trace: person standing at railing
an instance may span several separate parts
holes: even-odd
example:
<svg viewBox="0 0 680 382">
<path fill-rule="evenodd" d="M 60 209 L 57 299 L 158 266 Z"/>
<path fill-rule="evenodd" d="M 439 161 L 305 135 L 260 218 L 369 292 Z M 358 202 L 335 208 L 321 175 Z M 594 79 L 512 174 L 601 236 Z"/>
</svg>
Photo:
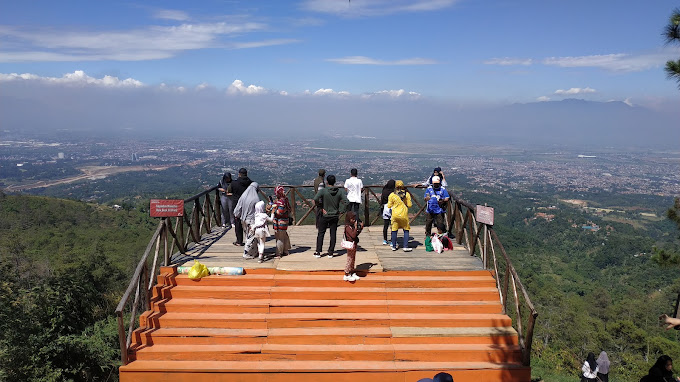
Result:
<svg viewBox="0 0 680 382">
<path fill-rule="evenodd" d="M 236 218 L 239 218 L 244 227 L 247 236 L 246 239 L 244 251 L 244 257 L 248 257 L 252 244 L 253 239 L 250 228 L 255 223 L 255 204 L 260 201 L 258 192 L 259 190 L 259 184 L 255 182 L 252 182 L 241 196 L 235 208 L 234 212 Z"/>
<path fill-rule="evenodd" d="M 320 189 L 314 197 L 314 201 L 318 203 L 322 200 L 322 216 L 319 223 L 316 245 L 316 250 L 313 257 L 319 258 L 323 256 L 333 257 L 336 242 L 338 222 L 339 218 L 341 205 L 346 206 L 348 202 L 344 189 L 339 187 L 335 186 L 336 178 L 334 175 L 328 175 L 326 179 L 327 181 L 327 187 Z M 328 252 L 322 255 L 321 253 L 326 230 L 330 230 L 330 242 Z"/>
<path fill-rule="evenodd" d="M 314 181 L 314 195 L 316 195 L 320 189 L 325 188 L 325 178 L 326 169 L 319 169 L 318 174 Z M 321 200 L 315 204 L 316 209 L 315 210 L 315 225 L 318 230 L 319 228 L 319 223 L 323 214 L 322 207 L 323 201 Z"/>
<path fill-rule="evenodd" d="M 344 186 L 347 193 L 347 199 L 349 200 L 348 211 L 355 212 L 357 220 L 362 221 L 359 217 L 359 211 L 361 203 L 363 187 L 363 183 L 361 179 L 358 178 L 358 171 L 356 168 L 352 168 L 350 171 L 351 176 L 345 181 Z"/>
<path fill-rule="evenodd" d="M 388 245 L 389 243 L 387 236 L 387 230 L 391 223 L 391 209 L 387 207 L 389 195 L 395 191 L 395 180 L 390 179 L 382 189 L 381 200 L 381 206 L 383 222 L 383 245 Z"/>
<path fill-rule="evenodd" d="M 440 178 L 436 176 L 431 177 L 432 185 L 427 188 L 424 195 L 424 199 L 427 203 L 426 216 L 426 224 L 425 229 L 426 237 L 430 237 L 433 221 L 440 235 L 445 231 L 444 215 L 446 210 L 441 206 L 445 206 L 450 197 L 445 187 L 442 186 Z"/>
<path fill-rule="evenodd" d="M 277 258 L 288 255 L 291 247 L 287 229 L 289 224 L 289 215 L 291 210 L 291 206 L 285 194 L 284 188 L 281 186 L 276 186 L 275 189 L 276 200 L 272 206 L 272 210 L 273 226 L 275 231 L 276 247 L 276 254 Z"/>
<path fill-rule="evenodd" d="M 400 227 L 404 231 L 403 245 L 403 249 L 406 253 L 412 251 L 412 248 L 408 247 L 410 224 L 408 214 L 408 210 L 412 205 L 410 194 L 406 190 L 403 181 L 397 179 L 395 186 L 395 192 L 389 195 L 387 207 L 391 209 L 392 213 L 391 220 L 392 224 L 391 241 L 391 247 L 392 251 L 396 251 L 398 248 L 396 241 L 397 241 L 397 233 Z"/>
<path fill-rule="evenodd" d="M 432 179 L 436 176 L 440 178 L 441 184 L 444 187 L 448 187 L 448 185 L 443 172 L 442 173 L 441 167 L 437 167 L 433 169 L 433 174 L 420 185 L 426 187 L 433 185 Z"/>
<path fill-rule="evenodd" d="M 232 201 L 237 207 L 240 199 L 243 194 L 253 181 L 248 177 L 246 168 L 241 168 L 239 171 L 239 178 L 232 182 L 231 186 L 232 194 Z M 235 229 L 236 241 L 232 244 L 242 246 L 244 245 L 243 235 L 244 237 L 244 229 L 242 221 L 240 214 L 236 214 L 236 207 L 234 211 L 235 221 Z"/>
<path fill-rule="evenodd" d="M 222 178 L 219 183 L 218 187 L 220 198 L 221 209 L 222 227 L 228 230 L 234 225 L 233 210 L 233 202 L 229 194 L 230 186 L 232 182 L 232 178 L 231 173 L 225 172 Z"/>
</svg>

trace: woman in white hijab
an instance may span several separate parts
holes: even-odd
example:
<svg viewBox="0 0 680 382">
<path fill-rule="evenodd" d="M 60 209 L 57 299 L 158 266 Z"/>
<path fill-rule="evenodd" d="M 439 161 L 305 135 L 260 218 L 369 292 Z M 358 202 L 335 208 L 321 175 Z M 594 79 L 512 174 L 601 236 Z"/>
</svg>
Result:
<svg viewBox="0 0 680 382">
<path fill-rule="evenodd" d="M 608 375 L 610 364 L 607 353 L 604 351 L 602 351 L 599 356 L 597 360 L 598 369 L 597 376 L 601 382 L 608 382 Z"/>
<path fill-rule="evenodd" d="M 244 249 L 244 256 L 245 258 L 249 257 L 248 253 L 252 246 L 252 242 L 253 238 L 250 234 L 250 227 L 255 221 L 255 204 L 260 201 L 258 192 L 259 188 L 259 184 L 253 181 L 246 189 L 239 199 L 235 208 L 234 209 L 234 216 L 242 221 L 242 225 L 246 236 L 246 245 Z"/>
</svg>

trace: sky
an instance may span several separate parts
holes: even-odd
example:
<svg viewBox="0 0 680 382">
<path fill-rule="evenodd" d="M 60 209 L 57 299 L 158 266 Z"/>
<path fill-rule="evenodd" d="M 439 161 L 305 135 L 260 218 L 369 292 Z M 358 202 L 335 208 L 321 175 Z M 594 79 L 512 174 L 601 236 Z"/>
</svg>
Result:
<svg viewBox="0 0 680 382">
<path fill-rule="evenodd" d="M 144 113 L 144 105 L 158 112 L 173 106 L 185 111 L 184 121 L 213 125 L 233 114 L 239 124 L 255 113 L 279 113 L 293 107 L 286 120 L 252 119 L 254 126 L 277 124 L 279 128 L 295 125 L 295 120 L 328 121 L 343 115 L 339 110 L 360 111 L 372 125 L 393 114 L 387 110 L 407 110 L 427 117 L 412 120 L 444 125 L 449 116 L 444 111 L 470 111 L 460 121 L 474 120 L 474 111 L 525 103 L 579 99 L 601 102 L 618 101 L 665 115 L 649 122 L 663 124 L 678 110 L 678 84 L 666 79 L 662 68 L 667 60 L 680 58 L 680 46 L 665 46 L 661 32 L 677 2 L 661 0 L 649 1 L 368 0 L 232 1 L 228 0 L 184 1 L 26 1 L 0 1 L 0 108 L 10 116 L 0 117 L 3 126 L 20 124 L 37 125 L 47 122 L 20 107 L 34 103 L 63 125 L 73 124 L 81 112 L 92 116 L 80 120 L 95 123 L 98 114 L 117 99 L 135 100 L 132 111 L 124 105 L 108 111 L 107 122 L 142 130 L 141 124 L 121 117 L 144 119 L 144 126 L 153 125 L 153 115 Z M 67 107 L 70 101 L 88 104 L 84 107 Z"/>
</svg>

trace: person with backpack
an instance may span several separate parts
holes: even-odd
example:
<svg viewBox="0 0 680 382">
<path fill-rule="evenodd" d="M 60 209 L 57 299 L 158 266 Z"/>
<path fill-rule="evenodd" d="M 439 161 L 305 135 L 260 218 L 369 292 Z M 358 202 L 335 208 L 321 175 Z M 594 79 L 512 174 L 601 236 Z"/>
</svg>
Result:
<svg viewBox="0 0 680 382">
<path fill-rule="evenodd" d="M 400 228 L 404 231 L 403 246 L 403 251 L 408 252 L 412 251 L 412 248 L 408 247 L 410 224 L 408 214 L 408 210 L 412 205 L 411 198 L 404 185 L 403 181 L 397 180 L 395 184 L 395 191 L 389 195 L 388 200 L 387 208 L 391 209 L 392 213 L 391 218 L 392 227 L 391 240 L 391 247 L 392 251 L 396 251 L 398 248 L 397 243 L 397 233 Z"/>
<path fill-rule="evenodd" d="M 435 224 L 440 234 L 446 230 L 445 219 L 445 208 L 450 197 L 446 189 L 442 185 L 440 178 L 437 176 L 432 176 L 432 185 L 428 186 L 424 195 L 424 199 L 427 203 L 425 232 L 427 237 L 431 236 L 432 225 Z"/>
</svg>

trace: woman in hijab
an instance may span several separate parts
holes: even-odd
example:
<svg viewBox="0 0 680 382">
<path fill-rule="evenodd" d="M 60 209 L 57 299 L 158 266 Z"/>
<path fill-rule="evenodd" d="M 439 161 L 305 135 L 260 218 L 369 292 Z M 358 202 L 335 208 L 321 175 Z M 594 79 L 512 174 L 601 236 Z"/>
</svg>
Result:
<svg viewBox="0 0 680 382">
<path fill-rule="evenodd" d="M 608 382 L 608 375 L 610 364 L 607 353 L 604 351 L 602 351 L 596 361 L 599 369 L 597 375 L 601 382 Z"/>
<path fill-rule="evenodd" d="M 382 206 L 382 216 L 384 224 L 383 227 L 383 245 L 388 245 L 387 235 L 387 231 L 391 221 L 391 210 L 387 206 L 389 195 L 394 192 L 395 188 L 395 180 L 390 179 L 382 189 L 381 200 L 380 202 Z"/>
<path fill-rule="evenodd" d="M 357 219 L 356 213 L 353 211 L 348 211 L 345 215 L 345 225 L 344 234 L 345 240 L 353 242 L 353 248 L 347 248 L 347 260 L 345 268 L 345 274 L 342 280 L 346 281 L 355 282 L 361 278 L 356 274 L 355 265 L 356 251 L 359 241 L 358 237 L 362 230 L 363 226 Z"/>
<path fill-rule="evenodd" d="M 396 252 L 397 248 L 397 233 L 399 228 L 402 228 L 404 233 L 403 245 L 403 249 L 406 253 L 412 251 L 412 248 L 408 247 L 410 224 L 408 216 L 408 210 L 412 205 L 410 194 L 406 190 L 403 181 L 397 180 L 395 184 L 395 191 L 389 195 L 388 199 L 387 208 L 391 209 L 392 213 L 391 218 L 391 249 Z"/>
<path fill-rule="evenodd" d="M 582 376 L 581 381 L 596 382 L 597 380 L 598 366 L 593 352 L 589 352 L 587 358 L 582 367 Z"/>
<path fill-rule="evenodd" d="M 440 179 L 442 188 L 443 186 L 445 189 L 448 185 L 445 179 L 443 172 L 441 171 L 441 167 L 437 167 L 433 169 L 433 172 L 427 180 L 423 183 L 422 182 L 422 186 L 427 187 L 432 186 L 432 183 L 433 185 L 432 178 L 437 175 Z"/>
<path fill-rule="evenodd" d="M 259 190 L 259 184 L 253 181 L 246 189 L 238 200 L 238 202 L 234 210 L 234 217 L 240 219 L 242 223 L 244 232 L 247 236 L 244 254 L 245 259 L 249 257 L 248 253 L 252 247 L 253 237 L 250 233 L 251 232 L 250 227 L 255 221 L 255 204 L 260 201 L 258 192 Z"/>
<path fill-rule="evenodd" d="M 649 373 L 643 380 L 646 382 L 676 382 L 680 379 L 676 379 L 673 375 L 672 368 L 672 359 L 667 355 L 661 355 L 657 360 L 655 364 L 650 368 Z"/>
<path fill-rule="evenodd" d="M 234 225 L 233 216 L 233 208 L 234 210 L 233 202 L 230 196 L 230 192 L 229 188 L 232 181 L 232 177 L 229 172 L 225 172 L 222 178 L 219 183 L 218 187 L 220 198 L 221 209 L 222 227 L 226 229 L 230 229 Z"/>
<path fill-rule="evenodd" d="M 276 247 L 276 257 L 279 258 L 282 256 L 288 255 L 291 247 L 287 229 L 289 222 L 289 215 L 291 211 L 291 206 L 285 194 L 284 188 L 278 185 L 275 189 L 276 201 L 273 202 L 272 209 L 273 226 L 275 231 Z"/>
</svg>

